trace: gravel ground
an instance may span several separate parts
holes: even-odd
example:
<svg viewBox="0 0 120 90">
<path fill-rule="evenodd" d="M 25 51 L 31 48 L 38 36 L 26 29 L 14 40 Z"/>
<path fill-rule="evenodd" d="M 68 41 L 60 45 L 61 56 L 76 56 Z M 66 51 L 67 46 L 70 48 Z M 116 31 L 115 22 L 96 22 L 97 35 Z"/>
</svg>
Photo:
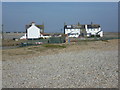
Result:
<svg viewBox="0 0 120 90">
<path fill-rule="evenodd" d="M 12 33 L 4 33 L 3 35 L 4 39 L 8 39 L 19 38 L 25 34 L 26 33 L 14 33 L 10 32 Z"/>
<path fill-rule="evenodd" d="M 2 89 L 2 46 L 1 48 L 2 45 L 1 34 L 0 32 L 0 89 Z"/>
<path fill-rule="evenodd" d="M 0 89 L 2 89 L 2 52 L 0 48 Z"/>
<path fill-rule="evenodd" d="M 41 56 L 35 57 L 29 59 L 17 60 L 9 60 L 3 61 L 3 77 L 2 75 L 3 83 L 2 81 L 3 88 L 29 88 L 27 87 L 32 88 L 117 88 L 118 86 L 118 50 L 94 50 L 90 49 L 90 50 L 79 51 L 63 52 L 52 55 Z"/>
</svg>

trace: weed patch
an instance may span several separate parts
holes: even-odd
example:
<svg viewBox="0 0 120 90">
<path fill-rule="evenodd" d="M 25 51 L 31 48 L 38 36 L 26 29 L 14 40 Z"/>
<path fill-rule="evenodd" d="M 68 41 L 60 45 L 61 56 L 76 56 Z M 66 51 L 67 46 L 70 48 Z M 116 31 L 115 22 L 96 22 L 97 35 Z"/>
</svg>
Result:
<svg viewBox="0 0 120 90">
<path fill-rule="evenodd" d="M 49 44 L 46 44 L 42 45 L 43 47 L 52 48 L 66 48 L 66 45 L 61 45 Z"/>
</svg>

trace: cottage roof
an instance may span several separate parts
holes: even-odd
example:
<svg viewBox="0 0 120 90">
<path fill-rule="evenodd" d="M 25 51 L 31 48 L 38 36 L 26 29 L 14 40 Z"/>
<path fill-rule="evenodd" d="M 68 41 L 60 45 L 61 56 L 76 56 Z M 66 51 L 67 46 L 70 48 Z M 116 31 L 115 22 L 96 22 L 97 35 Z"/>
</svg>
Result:
<svg viewBox="0 0 120 90">
<path fill-rule="evenodd" d="M 85 25 L 81 25 L 80 29 L 85 29 Z"/>
<path fill-rule="evenodd" d="M 89 28 L 99 28 L 101 26 L 98 24 L 90 24 L 86 26 Z"/>
<path fill-rule="evenodd" d="M 67 29 L 85 29 L 85 25 L 65 25 L 64 28 Z M 88 24 L 87 27 L 90 28 L 99 28 L 101 26 L 98 24 Z"/>
<path fill-rule="evenodd" d="M 44 29 L 44 25 L 34 25 L 41 29 Z M 26 29 L 27 29 L 32 26 L 31 23 L 30 25 L 26 25 Z"/>
<path fill-rule="evenodd" d="M 65 25 L 64 28 L 67 29 L 85 29 L 85 25 Z M 69 26 L 69 27 L 68 28 L 68 26 Z M 71 27 L 70 28 L 70 26 L 71 26 Z"/>
<path fill-rule="evenodd" d="M 43 29 L 44 29 L 44 25 L 36 25 L 38 28 Z"/>
</svg>

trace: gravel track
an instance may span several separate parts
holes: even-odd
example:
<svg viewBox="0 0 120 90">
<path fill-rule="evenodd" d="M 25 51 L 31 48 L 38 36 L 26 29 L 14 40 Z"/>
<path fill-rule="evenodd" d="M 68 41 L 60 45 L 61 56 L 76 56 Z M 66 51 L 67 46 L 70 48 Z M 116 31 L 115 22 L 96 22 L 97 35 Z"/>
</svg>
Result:
<svg viewBox="0 0 120 90">
<path fill-rule="evenodd" d="M 3 61 L 3 77 L 2 75 L 3 83 L 2 81 L 3 88 L 49 88 L 117 88 L 118 86 L 118 50 L 108 50 L 104 51 L 100 50 L 86 50 L 82 51 L 75 51 L 59 53 L 58 54 L 42 56 L 34 57 L 30 59 L 16 60 L 11 60 Z"/>
</svg>

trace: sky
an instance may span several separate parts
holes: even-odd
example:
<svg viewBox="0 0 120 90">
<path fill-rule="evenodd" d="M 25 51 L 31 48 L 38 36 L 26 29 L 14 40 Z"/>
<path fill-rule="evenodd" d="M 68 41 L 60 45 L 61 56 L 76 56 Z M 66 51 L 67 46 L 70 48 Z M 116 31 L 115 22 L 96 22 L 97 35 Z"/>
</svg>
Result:
<svg viewBox="0 0 120 90">
<path fill-rule="evenodd" d="M 64 22 L 69 25 L 72 24 L 77 24 L 79 21 L 81 25 L 82 24 L 90 24 L 92 21 L 94 25 L 95 24 L 100 24 L 103 31 L 106 32 L 117 32 L 118 30 L 118 3 L 116 2 L 2 2 L 2 21 L 4 28 L 3 30 L 6 32 L 25 32 L 25 25 L 28 24 L 29 24 L 34 21 L 35 23 L 39 25 L 44 23 L 45 27 L 45 32 L 48 33 L 54 33 L 63 31 L 64 27 Z"/>
<path fill-rule="evenodd" d="M 114 2 L 119 2 L 119 0 L 27 0 L 27 2 Z M 3 2 L 26 2 L 25 0 L 0 0 Z"/>
</svg>

